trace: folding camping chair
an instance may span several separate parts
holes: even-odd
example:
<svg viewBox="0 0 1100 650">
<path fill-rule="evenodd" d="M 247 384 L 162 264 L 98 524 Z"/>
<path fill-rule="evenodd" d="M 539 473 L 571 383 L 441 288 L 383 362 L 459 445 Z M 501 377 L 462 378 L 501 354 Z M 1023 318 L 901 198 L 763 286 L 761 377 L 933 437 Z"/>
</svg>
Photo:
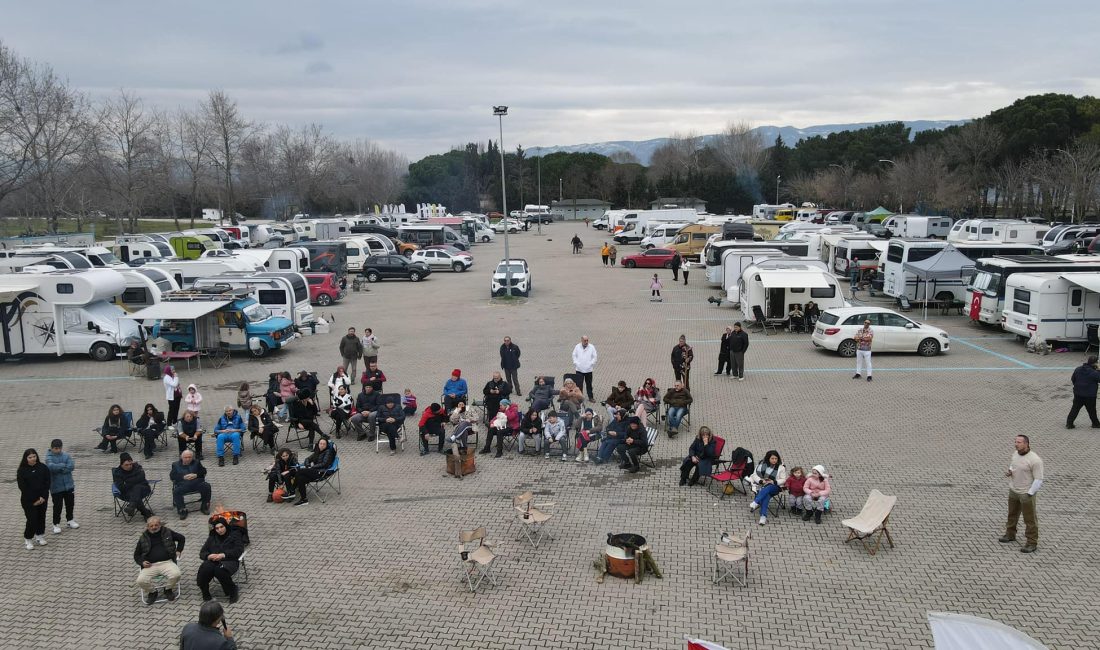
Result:
<svg viewBox="0 0 1100 650">
<path fill-rule="evenodd" d="M 544 538 L 552 540 L 555 538 L 546 530 L 546 523 L 554 516 L 539 509 L 554 506 L 555 502 L 534 503 L 534 493 L 529 491 L 512 498 L 512 506 L 517 516 L 517 521 L 523 534 L 536 550 Z"/>
<path fill-rule="evenodd" d="M 125 510 L 129 503 L 123 499 L 116 485 L 112 481 L 111 488 L 111 493 L 113 498 L 114 516 L 117 517 L 122 516 L 124 522 L 128 523 L 133 520 L 135 514 L 127 514 Z M 143 498 L 143 503 L 147 509 L 152 510 L 150 502 L 160 479 L 148 480 L 150 487 L 150 493 Z"/>
<path fill-rule="evenodd" d="M 376 453 L 379 452 L 383 444 L 388 445 L 389 439 L 382 431 L 383 423 L 379 417 L 376 421 Z M 408 421 L 408 416 L 402 420 L 397 432 L 397 443 L 401 451 L 404 451 L 407 434 L 406 426 Z M 380 401 L 384 404 L 388 399 L 392 398 L 395 404 L 400 404 L 400 394 L 383 394 Z"/>
<path fill-rule="evenodd" d="M 685 407 L 683 416 L 680 421 L 679 426 L 690 429 L 691 415 L 691 405 Z M 668 418 L 668 414 L 671 407 L 667 403 L 663 405 L 663 412 L 661 416 L 666 424 L 667 427 Z"/>
<path fill-rule="evenodd" d="M 124 444 L 126 444 L 137 447 L 137 443 L 132 438 L 135 432 L 133 414 L 131 411 L 123 411 L 121 424 L 123 429 L 120 436 L 116 441 L 116 446 L 121 452 Z M 93 427 L 93 432 L 98 435 L 102 435 L 102 427 Z"/>
<path fill-rule="evenodd" d="M 647 437 L 647 448 L 645 456 L 647 464 L 649 464 L 651 468 L 656 469 L 655 461 L 652 455 L 652 451 L 655 445 L 659 432 L 656 428 L 650 427 L 646 427 Z"/>
<path fill-rule="evenodd" d="M 771 329 L 772 333 L 776 333 L 777 331 L 776 327 L 765 316 L 760 305 L 754 305 L 752 309 L 754 321 L 754 325 L 759 326 L 764 333 L 769 336 L 768 329 Z"/>
<path fill-rule="evenodd" d="M 714 463 L 714 470 L 706 483 L 708 491 L 712 485 L 719 485 L 718 495 L 720 499 L 732 494 L 739 489 L 742 494 L 748 494 L 746 476 L 754 466 L 753 457 L 744 449 L 739 447 L 733 451 L 730 460 L 724 461 L 720 459 Z M 718 469 L 723 465 L 725 469 Z"/>
<path fill-rule="evenodd" d="M 713 583 L 717 585 L 724 579 L 731 578 L 743 587 L 747 586 L 747 581 L 749 569 L 749 541 L 751 537 L 751 528 L 744 536 L 740 537 L 724 533 L 715 548 L 715 555 L 716 563 Z M 743 564 L 743 577 L 738 577 L 736 572 L 738 564 Z"/>
<path fill-rule="evenodd" d="M 491 546 L 485 539 L 487 534 L 485 526 L 469 531 L 460 530 L 459 537 L 458 552 L 468 590 L 475 593 L 483 580 L 487 579 L 494 587 L 498 584 L 492 572 L 492 567 L 497 555 L 491 550 Z M 470 546 L 476 541 L 476 546 Z"/>
<path fill-rule="evenodd" d="M 897 500 L 897 496 L 885 496 L 875 488 L 870 494 L 860 513 L 854 518 L 842 520 L 842 524 L 849 529 L 849 534 L 845 544 L 855 539 L 859 539 L 872 556 L 876 554 L 884 534 L 890 546 L 895 547 L 888 529 L 888 521 L 894 506 Z M 875 536 L 875 542 L 873 546 L 868 543 L 868 538 Z"/>
<path fill-rule="evenodd" d="M 311 491 L 323 503 L 327 503 L 323 493 L 326 488 L 330 489 L 338 495 L 341 494 L 340 477 L 339 479 L 340 460 L 338 454 L 334 459 L 332 465 L 315 481 L 307 483 L 307 491 Z"/>
</svg>

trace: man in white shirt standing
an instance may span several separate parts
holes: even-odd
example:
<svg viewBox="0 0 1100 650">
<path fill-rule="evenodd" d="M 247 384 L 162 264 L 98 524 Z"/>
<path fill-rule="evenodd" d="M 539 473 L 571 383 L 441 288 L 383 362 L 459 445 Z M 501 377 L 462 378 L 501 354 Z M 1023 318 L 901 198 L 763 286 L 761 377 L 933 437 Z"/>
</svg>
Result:
<svg viewBox="0 0 1100 650">
<path fill-rule="evenodd" d="M 1004 473 L 1009 479 L 1009 503 L 1008 516 L 1005 534 L 998 539 L 1002 543 L 1008 543 L 1015 540 L 1018 520 L 1022 513 L 1024 519 L 1026 543 L 1019 551 L 1025 553 L 1034 553 L 1037 547 L 1038 535 L 1038 526 L 1036 514 L 1036 494 L 1043 484 L 1043 460 L 1031 450 L 1028 436 L 1020 434 L 1015 437 L 1015 451 L 1010 461 L 1009 469 Z"/>
<path fill-rule="evenodd" d="M 593 392 L 593 371 L 597 361 L 597 352 L 595 346 L 590 344 L 588 336 L 582 335 L 580 343 L 575 346 L 572 353 L 572 359 L 576 373 L 579 377 L 579 388 L 584 387 L 589 401 L 594 401 Z"/>
</svg>

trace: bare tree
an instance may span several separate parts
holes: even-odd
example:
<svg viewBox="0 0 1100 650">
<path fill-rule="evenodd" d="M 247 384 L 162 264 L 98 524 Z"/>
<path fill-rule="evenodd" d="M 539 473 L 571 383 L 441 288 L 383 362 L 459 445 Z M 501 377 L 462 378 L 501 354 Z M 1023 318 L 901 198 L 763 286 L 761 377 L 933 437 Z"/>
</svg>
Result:
<svg viewBox="0 0 1100 650">
<path fill-rule="evenodd" d="M 686 176 L 697 170 L 699 164 L 698 155 L 702 145 L 702 138 L 695 132 L 682 133 L 676 132 L 671 135 L 666 143 L 653 152 L 650 163 L 650 176 L 653 181 L 659 181 L 665 178 Z"/>
<path fill-rule="evenodd" d="M 1004 140 L 1003 136 L 997 128 L 984 120 L 976 120 L 965 125 L 956 132 L 944 138 L 941 144 L 948 165 L 954 179 L 970 197 L 964 201 L 964 207 L 972 208 L 976 214 L 983 214 L 987 203 L 988 189 L 993 181 L 995 160 L 1002 147 Z"/>
<path fill-rule="evenodd" d="M 107 100 L 100 114 L 99 125 L 100 160 L 99 164 L 106 186 L 113 198 L 120 232 L 125 231 L 121 222 L 123 214 L 127 217 L 127 230 L 136 233 L 138 219 L 154 191 L 158 149 L 155 140 L 155 125 L 158 118 L 155 112 L 147 109 L 140 98 L 125 90 L 120 90 L 118 95 Z"/>
<path fill-rule="evenodd" d="M 213 165 L 212 148 L 214 144 L 213 133 L 207 126 L 201 115 L 180 109 L 172 121 L 172 135 L 171 140 L 176 167 L 173 177 L 182 185 L 188 201 L 188 215 L 190 222 L 190 227 L 194 227 L 199 198 L 204 194 L 204 190 L 212 181 L 212 169 Z"/>
<path fill-rule="evenodd" d="M 24 114 L 24 107 L 32 104 L 28 81 L 36 72 L 30 63 L 20 58 L 0 42 L 0 202 L 22 184 L 30 160 L 29 152 L 41 128 L 35 121 Z"/>
<path fill-rule="evenodd" d="M 230 218 L 232 224 L 237 226 L 234 177 L 241 149 L 245 142 L 257 131 L 256 126 L 241 115 L 236 102 L 222 90 L 212 90 L 203 106 L 203 116 L 207 126 L 212 132 L 212 138 L 216 144 L 211 150 L 213 158 L 221 173 L 224 201 L 223 210 Z"/>
<path fill-rule="evenodd" d="M 767 151 L 762 137 L 749 122 L 729 122 L 722 133 L 715 138 L 711 145 L 719 161 L 738 178 L 757 178 L 767 161 Z"/>
</svg>

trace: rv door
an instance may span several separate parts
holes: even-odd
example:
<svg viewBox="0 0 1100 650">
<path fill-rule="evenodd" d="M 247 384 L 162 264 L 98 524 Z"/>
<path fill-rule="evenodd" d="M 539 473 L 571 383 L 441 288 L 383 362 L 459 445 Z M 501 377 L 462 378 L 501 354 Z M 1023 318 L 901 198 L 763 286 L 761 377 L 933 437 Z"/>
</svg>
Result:
<svg viewBox="0 0 1100 650">
<path fill-rule="evenodd" d="M 1067 293 L 1068 299 L 1067 310 L 1066 337 L 1072 339 L 1085 339 L 1084 304 L 1085 293 L 1083 288 L 1079 287 L 1071 287 Z"/>
</svg>

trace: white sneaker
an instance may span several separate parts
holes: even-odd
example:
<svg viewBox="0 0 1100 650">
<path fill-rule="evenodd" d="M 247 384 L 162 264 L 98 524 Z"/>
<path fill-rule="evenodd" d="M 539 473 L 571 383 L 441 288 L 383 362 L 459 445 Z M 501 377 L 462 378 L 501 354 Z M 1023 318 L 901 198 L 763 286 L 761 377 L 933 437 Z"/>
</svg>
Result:
<svg viewBox="0 0 1100 650">
<path fill-rule="evenodd" d="M 583 459 L 581 454 L 577 454 L 574 459 L 577 462 L 582 462 Z"/>
<path fill-rule="evenodd" d="M 750 503 L 749 508 L 749 512 L 754 512 L 759 506 L 759 504 L 754 501 L 754 502 Z"/>
<path fill-rule="evenodd" d="M 43 546 L 47 544 L 47 542 L 43 536 L 41 535 L 36 535 L 34 539 L 37 544 L 41 546 Z"/>
<path fill-rule="evenodd" d="M 759 520 L 759 525 L 761 525 L 761 526 L 765 525 L 767 521 L 767 517 L 765 516 L 761 516 Z"/>
<path fill-rule="evenodd" d="M 567 454 L 562 453 L 561 460 L 564 461 L 562 462 L 567 461 Z"/>
<path fill-rule="evenodd" d="M 67 522 L 67 526 L 72 529 L 77 529 L 81 526 L 74 520 L 70 520 Z"/>
<path fill-rule="evenodd" d="M 60 534 L 62 531 L 61 527 L 57 525 L 53 525 L 52 530 L 53 534 Z"/>
<path fill-rule="evenodd" d="M 548 452 L 546 453 L 545 454 L 545 458 L 548 459 L 549 459 L 551 454 Z"/>
<path fill-rule="evenodd" d="M 744 381 L 744 378 L 742 377 L 738 377 L 737 381 Z"/>
<path fill-rule="evenodd" d="M 30 540 L 25 540 L 25 548 L 28 550 L 32 550 L 35 548 L 33 542 Z"/>
</svg>

